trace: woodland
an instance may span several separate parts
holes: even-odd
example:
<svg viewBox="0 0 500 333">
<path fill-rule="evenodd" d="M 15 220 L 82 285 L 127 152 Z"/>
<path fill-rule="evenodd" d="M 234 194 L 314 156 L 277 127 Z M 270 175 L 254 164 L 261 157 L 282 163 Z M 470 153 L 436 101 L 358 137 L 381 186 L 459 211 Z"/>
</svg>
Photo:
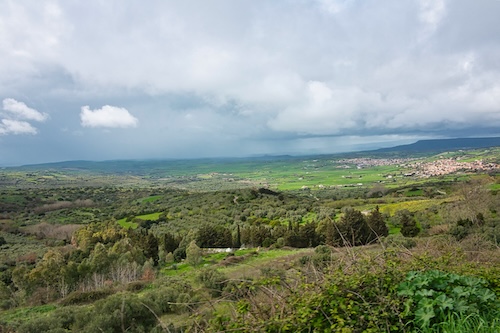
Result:
<svg viewBox="0 0 500 333">
<path fill-rule="evenodd" d="M 216 160 L 76 162 L 0 169 L 0 332 L 401 332 L 500 332 L 500 173 L 500 147 L 421 154 L 389 152 L 295 157 L 291 156 Z"/>
</svg>

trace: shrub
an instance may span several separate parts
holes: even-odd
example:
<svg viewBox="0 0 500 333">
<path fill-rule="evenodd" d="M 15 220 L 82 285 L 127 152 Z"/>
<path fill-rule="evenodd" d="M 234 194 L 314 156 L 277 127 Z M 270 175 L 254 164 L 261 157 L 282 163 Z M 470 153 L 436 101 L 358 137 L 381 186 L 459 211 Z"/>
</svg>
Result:
<svg viewBox="0 0 500 333">
<path fill-rule="evenodd" d="M 64 306 L 73 305 L 84 304 L 91 303 L 96 301 L 107 297 L 115 293 L 115 291 L 111 289 L 99 289 L 101 290 L 85 291 L 75 291 L 71 293 L 66 297 L 59 301 L 60 304 Z"/>
<path fill-rule="evenodd" d="M 92 315 L 88 318 L 89 320 L 81 330 L 87 332 L 121 332 L 125 331 L 134 332 L 148 332 L 156 325 L 157 321 L 155 314 L 159 312 L 155 305 L 148 300 L 141 298 L 134 294 L 124 293 L 113 295 L 103 300 L 96 302 Z"/>
<path fill-rule="evenodd" d="M 221 317 L 211 322 L 213 331 L 264 332 L 394 332 L 404 331 L 404 324 L 398 316 L 404 310 L 403 298 L 397 295 L 397 286 L 405 278 L 401 267 L 392 262 L 358 261 L 348 272 L 341 268 L 335 269 L 327 275 L 321 275 L 325 279 L 305 281 L 291 289 L 288 280 L 266 278 L 250 285 L 251 296 L 241 299 L 235 305 L 235 317 Z M 264 294 L 269 297 L 270 304 L 263 302 Z M 266 287 L 259 293 L 256 286 Z"/>
<path fill-rule="evenodd" d="M 405 281 L 400 284 L 398 288 L 398 295 L 406 297 L 404 316 L 409 319 L 417 327 L 421 329 L 428 329 L 448 320 L 453 316 L 465 317 L 471 315 L 476 315 L 481 317 L 485 317 L 493 316 L 493 318 L 500 316 L 500 303 L 493 291 L 488 288 L 485 280 L 476 277 L 459 275 L 435 270 L 421 272 L 413 271 L 408 273 Z"/>
<path fill-rule="evenodd" d="M 186 249 L 184 248 L 177 248 L 173 253 L 173 257 L 175 262 L 180 262 L 184 259 L 186 258 Z"/>
<path fill-rule="evenodd" d="M 199 275 L 198 273 L 197 280 L 202 283 L 205 288 L 207 288 L 212 297 L 216 297 L 220 296 L 222 291 L 227 283 L 227 279 L 225 275 L 217 270 L 211 267 L 207 267 L 200 270 Z"/>
<path fill-rule="evenodd" d="M 392 234 L 386 237 L 385 237 L 383 242 L 385 246 L 398 247 L 403 247 L 408 249 L 412 248 L 416 246 L 416 242 L 414 239 L 405 237 L 403 235 L 397 234 Z"/>
<path fill-rule="evenodd" d="M 414 237 L 418 235 L 420 231 L 413 216 L 408 212 L 404 212 L 406 213 L 401 214 L 400 220 L 399 222 L 401 226 L 401 230 L 400 231 L 403 236 L 408 237 Z"/>
</svg>

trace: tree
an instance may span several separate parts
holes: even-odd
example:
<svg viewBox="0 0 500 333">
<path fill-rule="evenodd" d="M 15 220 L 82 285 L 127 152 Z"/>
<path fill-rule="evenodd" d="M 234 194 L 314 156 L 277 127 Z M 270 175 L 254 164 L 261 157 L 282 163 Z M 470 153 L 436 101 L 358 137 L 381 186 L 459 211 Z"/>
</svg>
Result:
<svg viewBox="0 0 500 333">
<path fill-rule="evenodd" d="M 370 229 L 363 215 L 360 211 L 348 207 L 344 213 L 339 222 L 337 226 L 342 239 L 342 242 L 354 246 L 367 244 L 374 239 L 373 234 Z"/>
<path fill-rule="evenodd" d="M 241 233 L 240 226 L 238 223 L 237 228 L 236 235 L 235 239 L 233 243 L 233 248 L 239 249 L 240 248 L 242 244 L 241 243 Z"/>
<path fill-rule="evenodd" d="M 381 237 L 383 237 L 388 236 L 389 232 L 388 228 L 384 220 L 383 215 L 380 213 L 378 205 L 376 208 L 368 215 L 366 220 L 368 225 L 372 231 L 375 235 L 375 239 Z"/>
<path fill-rule="evenodd" d="M 173 234 L 167 232 L 167 233 L 164 234 L 163 239 L 163 248 L 166 254 L 167 253 L 172 253 L 177 249 L 179 245 L 179 241 L 175 238 Z"/>
<path fill-rule="evenodd" d="M 193 240 L 186 249 L 186 261 L 190 264 L 194 266 L 197 266 L 201 261 L 202 257 L 202 253 L 200 247 L 199 248 L 194 240 Z"/>
<path fill-rule="evenodd" d="M 154 266 L 158 266 L 159 257 L 158 252 L 159 254 L 158 245 L 158 241 L 154 235 L 155 234 L 149 233 L 147 237 L 146 236 L 146 241 L 144 253 L 145 256 L 148 260 L 149 258 L 153 259 Z"/>
<path fill-rule="evenodd" d="M 231 231 L 227 228 L 222 226 L 218 226 L 211 224 L 203 224 L 198 230 L 198 234 L 196 238 L 197 242 L 201 248 L 226 248 L 232 246 L 232 238 Z"/>
<path fill-rule="evenodd" d="M 330 219 L 329 219 L 325 222 L 324 235 L 325 239 L 325 243 L 328 245 L 333 246 L 337 243 L 338 243 L 338 233 L 335 227 L 335 223 Z"/>
<path fill-rule="evenodd" d="M 400 216 L 400 220 L 399 222 L 401 226 L 401 230 L 400 231 L 403 236 L 408 237 L 413 237 L 417 236 L 420 231 L 417 225 L 415 220 L 409 211 L 404 211 Z"/>
<path fill-rule="evenodd" d="M 93 252 L 89 258 L 91 267 L 93 272 L 100 273 L 107 273 L 109 270 L 111 265 L 111 261 L 108 255 L 108 252 L 105 246 L 101 243 L 97 243 L 94 248 Z"/>
<path fill-rule="evenodd" d="M 68 286 L 65 280 L 65 276 L 62 271 L 65 264 L 64 257 L 59 251 L 49 250 L 44 255 L 42 260 L 38 262 L 35 268 L 30 271 L 29 278 L 33 281 L 36 286 L 45 287 L 45 295 L 46 301 L 49 301 L 53 292 L 59 293 L 60 295 L 65 296 L 68 291 Z"/>
</svg>

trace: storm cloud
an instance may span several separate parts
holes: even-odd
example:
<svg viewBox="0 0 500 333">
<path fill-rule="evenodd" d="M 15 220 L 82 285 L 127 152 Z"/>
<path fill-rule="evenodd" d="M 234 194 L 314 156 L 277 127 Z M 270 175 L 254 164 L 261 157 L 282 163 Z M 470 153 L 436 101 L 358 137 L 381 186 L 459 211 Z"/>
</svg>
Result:
<svg viewBox="0 0 500 333">
<path fill-rule="evenodd" d="M 5 99 L 2 116 L 0 149 L 5 149 L 0 163 L 40 162 L 21 158 L 24 147 L 44 147 L 52 160 L 70 159 L 77 150 L 87 159 L 126 158 L 226 156 L 272 153 L 326 153 L 349 149 L 406 143 L 422 138 L 500 135 L 500 25 L 498 21 L 500 0 L 396 0 L 228 1 L 116 1 L 67 1 L 30 2 L 22 0 L 0 2 L 0 98 Z M 36 133 L 37 144 L 27 145 L 15 135 L 13 128 L 19 133 Z M 50 119 L 39 133 L 29 121 L 40 121 L 50 113 Z M 5 101 L 30 101 L 26 107 L 5 107 Z M 129 130 L 126 140 L 120 130 L 95 131 L 94 128 Z M 81 105 L 98 106 L 95 110 Z"/>
</svg>

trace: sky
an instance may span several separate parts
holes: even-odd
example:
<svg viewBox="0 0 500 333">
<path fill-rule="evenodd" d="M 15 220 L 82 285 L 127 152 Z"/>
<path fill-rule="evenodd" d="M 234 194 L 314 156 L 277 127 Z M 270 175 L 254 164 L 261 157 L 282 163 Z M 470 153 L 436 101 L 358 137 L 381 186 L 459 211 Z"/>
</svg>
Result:
<svg viewBox="0 0 500 333">
<path fill-rule="evenodd" d="M 0 166 L 75 160 L 145 159 L 250 156 L 268 154 L 322 154 L 385 147 L 433 138 L 500 136 L 500 0 L 195 0 L 85 0 L 0 0 Z"/>
</svg>

